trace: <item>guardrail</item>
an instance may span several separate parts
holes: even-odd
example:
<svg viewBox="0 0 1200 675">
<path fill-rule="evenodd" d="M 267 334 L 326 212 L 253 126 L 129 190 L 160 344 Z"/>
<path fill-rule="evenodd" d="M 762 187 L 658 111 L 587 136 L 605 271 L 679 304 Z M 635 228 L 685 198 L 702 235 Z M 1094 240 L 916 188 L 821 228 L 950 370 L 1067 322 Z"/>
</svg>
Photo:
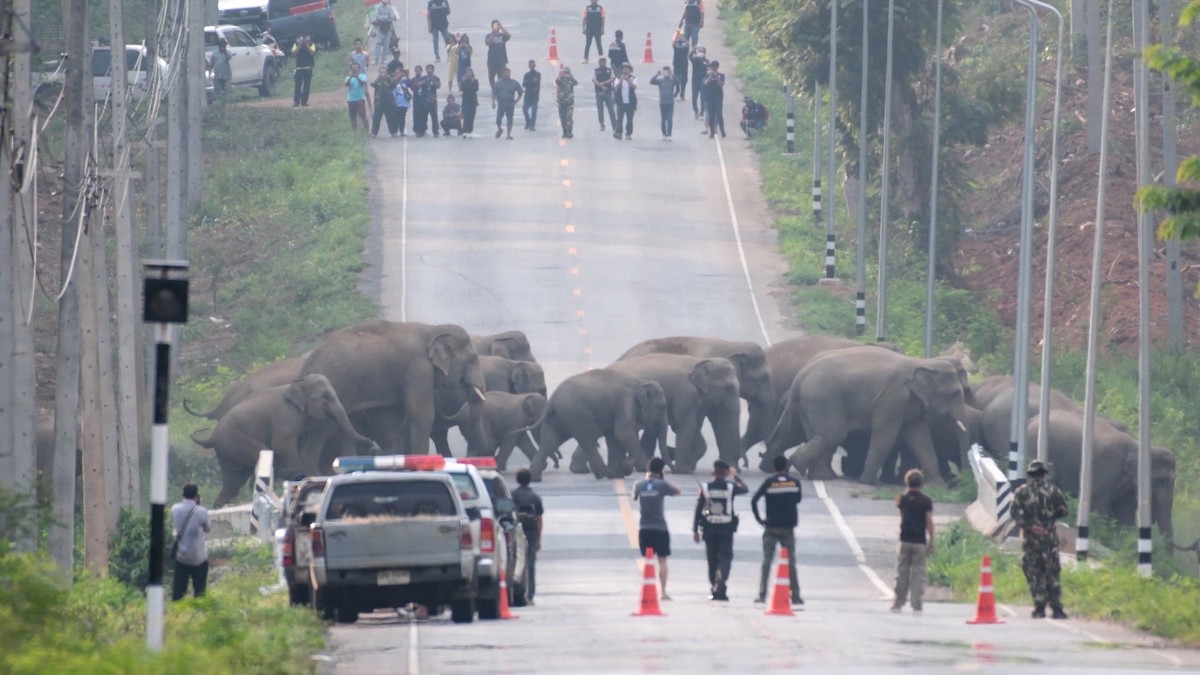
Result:
<svg viewBox="0 0 1200 675">
<path fill-rule="evenodd" d="M 1002 541 L 1010 536 L 1014 529 L 1011 513 L 1013 489 L 1005 474 L 979 444 L 974 444 L 968 452 L 968 460 L 977 482 L 977 500 L 969 506 L 966 513 L 968 520 L 975 529 L 998 541 Z"/>
<path fill-rule="evenodd" d="M 209 515 L 213 530 L 212 538 L 217 539 L 245 536 L 256 536 L 264 542 L 271 543 L 275 542 L 275 531 L 281 521 L 283 510 L 281 499 L 273 492 L 273 452 L 269 450 L 261 450 L 257 464 L 254 479 L 254 495 L 251 503 L 224 507 L 210 511 Z"/>
</svg>

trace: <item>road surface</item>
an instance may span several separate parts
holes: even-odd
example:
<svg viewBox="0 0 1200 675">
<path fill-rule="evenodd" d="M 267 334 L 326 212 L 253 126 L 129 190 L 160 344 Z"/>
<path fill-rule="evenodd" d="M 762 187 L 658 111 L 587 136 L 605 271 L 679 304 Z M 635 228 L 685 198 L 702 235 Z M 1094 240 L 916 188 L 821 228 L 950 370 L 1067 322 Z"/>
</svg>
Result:
<svg viewBox="0 0 1200 675">
<path fill-rule="evenodd" d="M 552 387 L 569 375 L 607 364 L 638 340 L 671 335 L 708 335 L 767 344 L 796 334 L 786 323 L 784 269 L 762 200 L 754 160 L 737 129 L 741 98 L 732 75 L 726 96 L 727 139 L 703 137 L 688 104 L 677 103 L 674 142 L 660 140 L 657 90 L 648 83 L 653 72 L 670 61 L 670 38 L 681 8 L 676 0 L 607 0 L 608 36 L 622 28 L 641 86 L 633 141 L 619 140 L 599 131 L 590 81 L 593 65 L 582 65 L 579 20 L 584 1 L 531 0 L 519 3 L 452 3 L 451 28 L 473 37 L 477 75 L 486 78 L 484 36 L 491 19 L 500 19 L 513 35 L 508 49 L 515 79 L 534 57 L 544 75 L 537 132 L 523 132 L 519 109 L 513 141 L 493 139 L 492 111 L 484 97 L 476 126 L 479 138 L 379 139 L 371 142 L 376 233 L 368 253 L 379 272 L 377 293 L 386 319 L 459 323 L 475 334 L 525 330 Z M 1074 620 L 1058 622 L 1028 620 L 1028 607 L 1004 608 L 1004 625 L 970 626 L 972 605 L 930 602 L 922 616 L 887 612 L 898 516 L 889 502 L 856 497 L 852 483 L 806 484 L 797 537 L 805 610 L 793 618 L 768 616 L 754 603 L 761 560 L 760 533 L 744 500 L 728 603 L 708 602 L 703 548 L 689 539 L 698 476 L 673 476 L 686 495 L 667 501 L 673 537 L 668 617 L 631 617 L 642 591 L 630 481 L 600 481 L 568 473 L 563 465 L 537 486 L 548 508 L 536 606 L 519 610 L 520 620 L 454 625 L 445 617 L 413 622 L 385 612 L 365 616 L 354 626 L 334 626 L 328 651 L 317 656 L 334 673 L 629 672 L 689 672 L 979 670 L 1043 671 L 1048 667 L 1076 667 L 1089 672 L 1200 668 L 1195 652 L 1169 649 L 1126 629 Z M 558 68 L 546 61 L 551 28 L 556 28 L 559 54 L 583 84 L 576 92 L 575 139 L 560 140 L 552 83 Z M 433 52 L 418 0 L 394 0 L 408 24 L 400 29 L 406 65 L 431 63 Z M 700 40 L 731 74 L 734 60 L 722 44 L 715 2 Z M 654 65 L 640 64 L 647 31 L 653 34 Z M 961 515 L 961 508 L 938 506 L 940 524 Z M 765 477 L 751 470 L 744 477 L 753 488 Z"/>
</svg>

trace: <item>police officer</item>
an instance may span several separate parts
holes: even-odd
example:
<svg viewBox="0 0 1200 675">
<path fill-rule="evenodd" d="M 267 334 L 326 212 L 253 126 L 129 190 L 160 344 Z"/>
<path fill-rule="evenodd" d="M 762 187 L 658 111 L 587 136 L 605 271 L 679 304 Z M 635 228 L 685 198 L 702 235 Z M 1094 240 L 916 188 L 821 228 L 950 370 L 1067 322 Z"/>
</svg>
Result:
<svg viewBox="0 0 1200 675">
<path fill-rule="evenodd" d="M 723 460 L 716 460 L 713 465 L 713 480 L 701 488 L 695 510 L 693 525 L 693 540 L 698 544 L 702 531 L 706 548 L 711 601 L 728 601 L 727 586 L 733 555 L 733 540 L 738 524 L 738 518 L 734 512 L 733 501 L 736 495 L 748 493 L 748 489 L 736 474 L 736 470 Z"/>
<path fill-rule="evenodd" d="M 791 604 L 803 605 L 796 569 L 794 529 L 798 522 L 797 510 L 802 498 L 800 481 L 789 474 L 789 464 L 786 456 L 780 455 L 773 459 L 774 474 L 761 485 L 752 498 L 751 505 L 755 518 L 765 528 L 762 536 L 764 557 L 760 581 L 759 592 L 755 602 L 762 603 L 766 601 L 769 577 L 776 546 L 780 546 L 787 551 L 790 584 Z M 766 518 L 761 517 L 758 508 L 759 499 L 764 499 L 766 506 Z"/>
<path fill-rule="evenodd" d="M 1062 607 L 1057 533 L 1054 521 L 1066 517 L 1069 511 L 1065 496 L 1057 486 L 1045 480 L 1049 470 L 1042 461 L 1032 460 L 1027 467 L 1028 481 L 1014 492 L 1012 507 L 1013 518 L 1023 535 L 1022 567 L 1034 602 L 1033 618 L 1044 618 L 1047 602 L 1051 606 L 1055 620 L 1068 618 Z"/>
</svg>

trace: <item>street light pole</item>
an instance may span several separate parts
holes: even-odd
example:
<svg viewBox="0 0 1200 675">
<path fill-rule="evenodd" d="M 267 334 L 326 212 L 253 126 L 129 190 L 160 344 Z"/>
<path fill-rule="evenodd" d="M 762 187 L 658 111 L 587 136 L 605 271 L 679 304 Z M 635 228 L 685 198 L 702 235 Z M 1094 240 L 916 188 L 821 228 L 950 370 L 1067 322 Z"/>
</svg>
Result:
<svg viewBox="0 0 1200 675">
<path fill-rule="evenodd" d="M 813 136 L 812 177 L 812 211 L 814 227 L 820 225 L 822 218 L 822 193 L 821 178 L 822 174 L 821 157 L 822 118 L 821 109 L 822 102 L 820 85 L 814 82 L 813 97 L 814 113 Z"/>
<path fill-rule="evenodd" d="M 838 19 L 838 0 L 831 0 L 830 57 L 829 80 L 829 134 L 827 168 L 827 192 L 830 198 L 826 210 L 826 254 L 825 263 L 826 279 L 836 279 L 836 239 L 834 199 L 835 159 L 835 150 L 837 142 L 836 123 L 837 89 L 837 41 Z"/>
<path fill-rule="evenodd" d="M 865 254 L 867 223 L 866 188 L 867 166 L 867 117 L 869 62 L 869 0 L 863 0 L 861 59 L 858 171 L 858 185 L 859 195 L 856 258 L 856 335 L 861 336 L 865 333 Z"/>
<path fill-rule="evenodd" d="M 1139 400 L 1139 434 L 1137 476 L 1138 573 L 1145 578 L 1152 575 L 1151 498 L 1151 408 L 1150 351 L 1151 337 L 1149 312 L 1150 304 L 1150 283 L 1149 272 L 1151 260 L 1153 227 L 1148 213 L 1139 208 L 1138 219 L 1139 342 L 1138 347 Z M 1150 165 L 1149 106 L 1149 75 L 1147 65 L 1143 54 L 1148 42 L 1148 15 L 1147 0 L 1133 0 L 1134 76 L 1136 115 L 1136 145 L 1138 186 L 1139 190 L 1152 182 Z"/>
<path fill-rule="evenodd" d="M 895 0 L 889 0 L 888 5 L 887 38 L 886 46 L 887 52 L 885 78 L 882 158 L 880 236 L 878 246 L 878 280 L 876 330 L 876 342 L 886 341 L 887 278 L 888 228 L 890 189 L 890 163 L 891 109 L 894 49 L 894 10 Z"/>
<path fill-rule="evenodd" d="M 935 60 L 935 87 L 933 121 L 930 216 L 928 247 L 924 350 L 925 358 L 932 358 L 934 349 L 934 292 L 936 269 L 936 246 L 938 219 L 938 201 L 940 146 L 940 123 L 942 72 L 942 54 L 943 0 L 938 0 L 936 19 Z"/>
</svg>

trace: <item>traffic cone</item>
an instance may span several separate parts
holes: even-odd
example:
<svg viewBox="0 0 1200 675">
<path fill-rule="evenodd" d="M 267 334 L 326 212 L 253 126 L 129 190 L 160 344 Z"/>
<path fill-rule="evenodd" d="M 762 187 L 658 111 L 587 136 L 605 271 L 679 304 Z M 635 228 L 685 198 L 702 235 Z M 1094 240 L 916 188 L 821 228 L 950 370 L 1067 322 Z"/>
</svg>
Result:
<svg viewBox="0 0 1200 675">
<path fill-rule="evenodd" d="M 780 547 L 780 555 L 775 584 L 772 596 L 771 605 L 764 614 L 771 615 L 794 616 L 790 601 L 790 580 L 787 549 Z"/>
<path fill-rule="evenodd" d="M 652 51 L 652 42 L 651 33 L 648 31 L 646 41 L 644 55 L 642 63 L 647 64 L 654 63 Z"/>
<path fill-rule="evenodd" d="M 643 574 L 643 585 L 640 609 L 631 615 L 635 616 L 665 616 L 659 605 L 657 587 L 655 563 L 655 554 L 653 548 L 647 548 Z"/>
<path fill-rule="evenodd" d="M 996 612 L 992 570 L 990 556 L 984 554 L 981 565 L 981 576 L 977 606 L 977 612 L 974 619 L 967 621 L 968 624 L 999 624 L 1005 622 L 998 619 Z"/>
<path fill-rule="evenodd" d="M 500 577 L 499 590 L 500 594 L 499 601 L 499 619 L 519 619 L 520 617 L 511 613 L 508 597 L 508 589 L 506 581 L 506 573 L 505 566 L 501 566 L 500 571 Z"/>
<path fill-rule="evenodd" d="M 552 27 L 551 31 L 548 60 L 552 63 L 558 63 L 559 61 L 556 32 Z"/>
</svg>

